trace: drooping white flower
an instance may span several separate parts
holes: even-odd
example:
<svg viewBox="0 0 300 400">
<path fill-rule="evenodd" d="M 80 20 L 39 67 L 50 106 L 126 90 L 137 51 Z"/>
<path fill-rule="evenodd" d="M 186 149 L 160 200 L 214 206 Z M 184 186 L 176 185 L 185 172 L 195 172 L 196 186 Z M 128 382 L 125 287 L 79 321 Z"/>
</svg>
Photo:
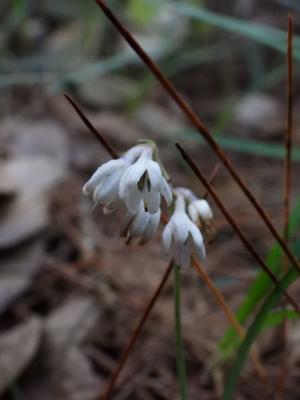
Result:
<svg viewBox="0 0 300 400">
<path fill-rule="evenodd" d="M 162 245 L 164 254 L 170 259 L 174 259 L 175 262 L 183 268 L 188 267 L 191 263 L 192 255 L 201 260 L 205 259 L 206 253 L 203 238 L 201 233 L 196 224 L 191 221 L 185 210 L 185 206 L 186 206 L 184 197 L 178 193 L 175 205 L 175 210 L 168 223 L 164 229 L 162 239 Z"/>
<path fill-rule="evenodd" d="M 204 199 L 199 199 L 189 188 L 179 187 L 174 190 L 175 192 L 180 194 L 187 200 L 188 204 L 188 212 L 189 216 L 194 223 L 209 236 L 212 236 L 214 232 L 213 213 L 211 208 L 208 202 Z"/>
<path fill-rule="evenodd" d="M 154 214 L 145 211 L 142 203 L 139 210 L 137 214 L 132 214 L 129 212 L 125 219 L 121 233 L 122 236 L 128 237 L 128 239 L 135 238 L 140 239 L 139 243 L 143 244 L 149 241 L 152 237 L 156 231 L 160 223 L 161 213 L 160 209 Z"/>
<path fill-rule="evenodd" d="M 124 158 L 118 158 L 120 159 L 112 160 L 108 161 L 98 168 L 83 188 L 83 193 L 87 195 L 93 192 L 93 198 L 96 204 L 104 205 L 103 212 L 107 214 L 112 212 L 116 210 L 122 202 L 119 196 L 119 186 L 121 178 L 124 173 L 126 169 L 130 164 L 128 160 Z"/>
<path fill-rule="evenodd" d="M 146 146 L 136 162 L 127 168 L 120 182 L 119 195 L 124 201 L 128 209 L 131 213 L 136 214 L 142 202 L 145 210 L 152 214 L 157 213 L 160 207 L 161 197 L 162 195 L 165 199 L 167 204 L 170 205 L 172 201 L 172 192 L 169 185 L 164 177 L 160 166 L 157 162 L 152 160 L 153 150 L 150 146 Z"/>
<path fill-rule="evenodd" d="M 212 224 L 213 218 L 213 213 L 211 208 L 208 203 L 205 199 L 196 199 L 189 204 L 188 208 L 188 212 L 191 219 L 194 222 L 199 226 L 209 226 Z"/>
</svg>

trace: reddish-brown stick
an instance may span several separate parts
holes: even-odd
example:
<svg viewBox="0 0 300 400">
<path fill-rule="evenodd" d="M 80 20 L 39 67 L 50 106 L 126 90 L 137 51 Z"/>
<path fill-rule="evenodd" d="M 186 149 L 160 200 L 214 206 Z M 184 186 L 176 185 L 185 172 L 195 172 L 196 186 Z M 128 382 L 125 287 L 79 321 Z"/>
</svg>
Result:
<svg viewBox="0 0 300 400">
<path fill-rule="evenodd" d="M 99 132 L 93 125 L 85 115 L 77 104 L 72 98 L 72 97 L 65 93 L 64 92 L 64 96 L 72 106 L 86 126 L 90 132 L 91 132 L 107 151 L 111 156 L 114 160 L 115 159 L 119 158 L 117 153 L 103 135 L 99 133 Z"/>
<path fill-rule="evenodd" d="M 288 18 L 287 52 L 286 60 L 287 64 L 287 109 L 286 120 L 285 143 L 286 153 L 285 151 L 284 175 L 284 196 L 283 219 L 283 235 L 286 242 L 289 243 L 289 222 L 291 203 L 290 205 L 291 185 L 291 164 L 292 146 L 293 124 L 293 17 L 289 13 Z M 287 329 L 288 329 L 286 317 L 283 321 L 281 334 L 282 336 L 282 360 L 280 368 L 280 374 L 277 387 L 277 395 L 279 399 L 283 399 L 288 370 L 287 355 Z M 288 268 L 288 258 L 283 254 L 282 262 L 284 271 L 287 272 Z"/>
<path fill-rule="evenodd" d="M 206 179 L 201 172 L 196 164 L 192 159 L 180 145 L 176 143 L 176 146 L 183 158 L 191 168 L 194 172 L 210 195 L 213 199 L 219 209 L 232 227 L 243 244 L 252 255 L 269 277 L 273 281 L 275 285 L 281 287 L 281 285 L 277 278 L 274 274 L 268 267 L 252 245 L 229 212 L 228 212 L 223 203 L 213 188 Z M 300 309 L 295 301 L 285 289 L 284 291 L 285 297 L 293 307 L 298 313 L 300 316 Z"/>
<path fill-rule="evenodd" d="M 114 371 L 109 381 L 109 384 L 104 393 L 101 397 L 102 400 L 106 400 L 110 398 L 116 382 L 118 378 L 120 373 L 124 366 L 137 340 L 144 325 L 148 318 L 150 313 L 156 302 L 172 270 L 173 265 L 172 261 L 168 266 L 157 288 L 152 296 L 150 300 L 147 304 L 141 317 L 126 347 L 123 352 L 119 361 L 117 367 Z"/>
<path fill-rule="evenodd" d="M 290 208 L 291 180 L 291 166 L 292 144 L 293 122 L 293 19 L 290 13 L 288 19 L 287 62 L 288 69 L 287 96 L 287 122 L 285 140 L 286 155 L 285 162 L 284 171 L 285 169 L 284 177 L 285 175 L 284 182 L 284 238 L 288 243 L 289 235 L 289 224 Z"/>
<path fill-rule="evenodd" d="M 294 267 L 300 272 L 300 266 L 297 260 L 286 243 L 273 224 L 268 216 L 255 197 L 246 185 L 243 180 L 230 161 L 222 149 L 217 143 L 211 134 L 197 115 L 193 111 L 189 105 L 182 97 L 171 82 L 165 77 L 156 64 L 143 49 L 126 28 L 118 19 L 104 2 L 103 0 L 95 0 L 98 5 L 106 16 L 114 25 L 127 42 L 143 61 L 149 69 L 156 77 L 166 91 L 168 93 L 190 121 L 207 142 L 218 157 L 249 200 L 274 237 L 278 242 L 284 252 Z"/>
</svg>

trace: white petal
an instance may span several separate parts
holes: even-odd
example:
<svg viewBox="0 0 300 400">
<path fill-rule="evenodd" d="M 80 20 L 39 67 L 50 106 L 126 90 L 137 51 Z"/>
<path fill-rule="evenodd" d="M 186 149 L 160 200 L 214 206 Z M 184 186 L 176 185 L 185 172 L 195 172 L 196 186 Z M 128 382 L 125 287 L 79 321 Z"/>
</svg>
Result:
<svg viewBox="0 0 300 400">
<path fill-rule="evenodd" d="M 194 223 L 198 223 L 199 219 L 199 217 L 197 209 L 194 203 L 190 203 L 188 207 L 188 212 L 191 219 Z"/>
<path fill-rule="evenodd" d="M 120 192 L 121 198 L 124 193 L 133 186 L 137 186 L 138 183 L 141 177 L 144 173 L 146 169 L 145 166 L 145 160 L 138 160 L 137 162 L 128 167 L 122 177 L 120 184 Z"/>
<path fill-rule="evenodd" d="M 172 192 L 170 186 L 167 182 L 165 178 L 163 176 L 160 183 L 160 192 L 164 198 L 168 206 L 170 206 L 172 202 L 173 197 Z"/>
<path fill-rule="evenodd" d="M 161 197 L 159 193 L 152 189 L 149 192 L 147 185 L 145 185 L 142 194 L 144 203 L 145 211 L 146 209 L 149 213 L 153 214 L 157 213 L 160 207 L 160 199 Z"/>
<path fill-rule="evenodd" d="M 151 184 L 151 188 L 152 186 L 155 190 L 159 190 L 160 186 L 161 180 L 163 177 L 161 169 L 158 163 L 154 161 L 150 160 L 149 159 L 146 166 Z"/>
<path fill-rule="evenodd" d="M 143 210 L 140 210 L 138 214 L 134 218 L 130 227 L 130 232 L 134 237 L 142 236 L 146 230 L 149 219 L 149 213 L 147 213 Z"/>
<path fill-rule="evenodd" d="M 182 247 L 181 245 L 180 262 L 180 267 L 184 268 L 182 269 L 186 269 L 190 266 L 191 260 L 191 250 L 192 242 L 191 244 L 189 237 L 186 242 Z"/>
<path fill-rule="evenodd" d="M 84 194 L 87 194 L 94 190 L 105 177 L 107 177 L 116 171 L 120 170 L 125 167 L 126 164 L 125 164 L 124 160 L 118 159 L 116 160 L 111 160 L 105 163 L 97 169 L 90 179 L 89 180 L 85 185 L 83 189 Z"/>
<path fill-rule="evenodd" d="M 171 218 L 174 222 L 174 235 L 177 243 L 184 244 L 188 237 L 188 229 L 191 222 L 183 211 L 176 211 Z"/>
<path fill-rule="evenodd" d="M 163 231 L 162 238 L 162 245 L 163 251 L 165 255 L 169 255 L 170 254 L 172 239 L 172 231 L 170 223 L 170 221 L 165 227 Z"/>
<path fill-rule="evenodd" d="M 142 197 L 141 193 L 138 187 L 138 182 L 141 177 L 145 171 L 144 165 L 145 163 L 142 159 L 142 162 L 139 161 L 127 168 L 120 181 L 119 190 L 119 195 L 124 201 L 130 212 L 134 213 L 138 212 L 139 207 Z"/>
<path fill-rule="evenodd" d="M 205 248 L 204 244 L 203 237 L 200 231 L 195 224 L 192 224 L 190 228 L 190 232 L 192 236 L 194 245 L 193 247 L 196 253 L 197 257 L 199 257 L 201 261 L 202 260 L 204 259 L 206 255 Z"/>
<path fill-rule="evenodd" d="M 124 153 L 123 158 L 127 159 L 130 163 L 134 163 L 141 154 L 146 147 L 145 145 L 137 145 L 133 147 L 126 152 Z"/>
<path fill-rule="evenodd" d="M 111 202 L 115 199 L 119 198 L 118 190 L 119 186 L 119 181 L 120 179 L 118 174 L 116 174 L 106 178 L 96 189 L 93 196 L 95 203 L 100 202 L 98 203 L 103 204 L 107 202 Z"/>
<path fill-rule="evenodd" d="M 126 197 L 124 198 L 123 199 L 128 209 L 131 213 L 136 214 L 138 211 L 141 205 L 142 199 L 142 195 L 138 188 L 136 187 L 126 193 Z"/>
<path fill-rule="evenodd" d="M 201 219 L 203 219 L 203 221 L 209 221 L 213 219 L 213 214 L 211 209 L 207 201 L 203 199 L 199 200 L 198 199 L 195 203 L 195 207 L 196 207 Z"/>
<path fill-rule="evenodd" d="M 144 233 L 143 238 L 144 239 L 143 241 L 144 243 L 149 240 L 153 236 L 156 231 L 158 227 L 160 222 L 161 214 L 160 210 L 155 214 L 151 214 L 150 218 L 149 219 L 148 224 Z"/>
</svg>

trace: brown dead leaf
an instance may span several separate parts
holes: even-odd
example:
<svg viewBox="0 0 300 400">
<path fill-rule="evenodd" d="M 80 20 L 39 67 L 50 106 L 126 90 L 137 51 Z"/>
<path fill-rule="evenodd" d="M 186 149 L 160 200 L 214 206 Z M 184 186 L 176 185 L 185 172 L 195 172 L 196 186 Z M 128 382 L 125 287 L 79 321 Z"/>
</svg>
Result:
<svg viewBox="0 0 300 400">
<path fill-rule="evenodd" d="M 8 305 L 26 290 L 30 285 L 34 276 L 40 269 L 42 265 L 42 258 L 44 253 L 43 244 L 39 241 L 34 241 L 36 242 L 24 245 L 12 252 L 6 253 L 0 256 L 0 312 L 4 311 Z"/>
<path fill-rule="evenodd" d="M 14 246 L 40 232 L 48 225 L 49 219 L 48 211 L 49 201 L 49 190 L 56 184 L 61 181 L 66 174 L 66 170 L 63 165 L 46 157 L 24 158 L 20 158 L 0 162 L 0 170 L 15 187 L 17 194 L 15 198 L 1 210 L 0 219 L 0 249 L 5 249 Z"/>
<path fill-rule="evenodd" d="M 49 346 L 59 347 L 67 346 L 71 341 L 73 345 L 78 344 L 82 342 L 95 325 L 101 313 L 101 309 L 97 303 L 92 298 L 85 296 L 79 296 L 76 298 L 72 298 L 51 314 L 46 321 L 46 339 Z"/>
<path fill-rule="evenodd" d="M 100 392 L 100 382 L 87 359 L 77 347 L 71 347 L 64 353 L 64 357 L 62 358 L 59 351 L 52 353 L 52 372 L 50 380 L 53 393 L 53 398 L 58 398 L 64 400 L 90 400 L 95 399 Z M 56 362 L 59 358 L 60 362 Z"/>
<path fill-rule="evenodd" d="M 45 330 L 44 355 L 47 362 L 47 366 L 49 373 L 49 393 L 51 393 L 53 398 L 57 398 L 65 400 L 91 400 L 95 398 L 99 392 L 99 381 L 88 360 L 80 350 L 79 345 L 93 329 L 99 317 L 101 310 L 92 298 L 82 296 L 78 298 L 73 298 L 68 301 L 58 310 L 54 311 L 46 321 Z"/>
<path fill-rule="evenodd" d="M 36 353 L 40 341 L 42 330 L 42 324 L 40 319 L 34 317 L 0 336 L 0 393 L 3 393 L 11 383 L 17 379 L 24 369 L 32 359 Z"/>
<path fill-rule="evenodd" d="M 23 156 L 27 155 L 44 156 L 57 160 L 62 163 L 66 163 L 68 156 L 68 133 L 63 126 L 53 119 L 43 119 L 35 121 L 24 119 L 10 119 L 5 122 L 3 129 L 5 131 L 6 141 L 8 142 L 7 151 L 13 156 Z"/>
</svg>

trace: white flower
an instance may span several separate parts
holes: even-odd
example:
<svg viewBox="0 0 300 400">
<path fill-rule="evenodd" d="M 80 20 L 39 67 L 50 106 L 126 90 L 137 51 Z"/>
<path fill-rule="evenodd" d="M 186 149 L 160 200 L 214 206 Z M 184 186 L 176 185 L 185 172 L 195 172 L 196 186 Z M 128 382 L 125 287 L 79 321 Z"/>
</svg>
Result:
<svg viewBox="0 0 300 400">
<path fill-rule="evenodd" d="M 194 222 L 199 226 L 207 226 L 211 225 L 213 218 L 213 214 L 211 208 L 208 203 L 205 199 L 198 199 L 196 200 L 191 202 L 188 207 L 188 212 L 191 219 Z"/>
<path fill-rule="evenodd" d="M 119 195 L 124 201 L 128 209 L 131 213 L 136 214 L 140 208 L 141 202 L 144 206 L 144 210 L 152 214 L 157 213 L 160 207 L 161 195 L 164 197 L 168 205 L 170 205 L 172 201 L 172 193 L 169 185 L 163 175 L 159 164 L 152 160 L 153 150 L 150 146 L 146 146 L 136 162 L 127 168 L 120 182 Z"/>
<path fill-rule="evenodd" d="M 190 219 L 186 213 L 185 208 L 185 201 L 182 195 L 178 194 L 175 206 L 175 210 L 167 225 L 165 226 L 162 238 L 162 243 L 164 254 L 170 259 L 174 259 L 175 262 L 183 268 L 189 267 L 193 255 L 203 261 L 206 255 L 204 243 L 202 235 L 198 228 Z"/>
<path fill-rule="evenodd" d="M 93 198 L 96 204 L 99 203 L 105 206 L 104 207 L 103 212 L 107 214 L 112 212 L 116 210 L 120 205 L 122 201 L 119 196 L 119 186 L 121 178 L 128 167 L 130 163 L 127 159 L 123 158 L 108 161 L 98 168 L 83 188 L 83 193 L 88 194 L 93 193 Z"/>
<path fill-rule="evenodd" d="M 139 144 L 135 146 L 134 146 L 124 153 L 122 157 L 126 159 L 132 164 L 137 161 L 137 160 L 143 151 L 147 149 L 149 147 L 145 144 Z"/>
<path fill-rule="evenodd" d="M 161 213 L 160 209 L 154 214 L 145 211 L 143 205 L 141 204 L 140 208 L 137 214 L 132 214 L 130 213 L 126 216 L 122 231 L 120 235 L 128 237 L 128 239 L 135 238 L 139 238 L 140 240 L 139 244 L 143 244 L 149 241 L 156 231 L 160 223 Z"/>
</svg>

